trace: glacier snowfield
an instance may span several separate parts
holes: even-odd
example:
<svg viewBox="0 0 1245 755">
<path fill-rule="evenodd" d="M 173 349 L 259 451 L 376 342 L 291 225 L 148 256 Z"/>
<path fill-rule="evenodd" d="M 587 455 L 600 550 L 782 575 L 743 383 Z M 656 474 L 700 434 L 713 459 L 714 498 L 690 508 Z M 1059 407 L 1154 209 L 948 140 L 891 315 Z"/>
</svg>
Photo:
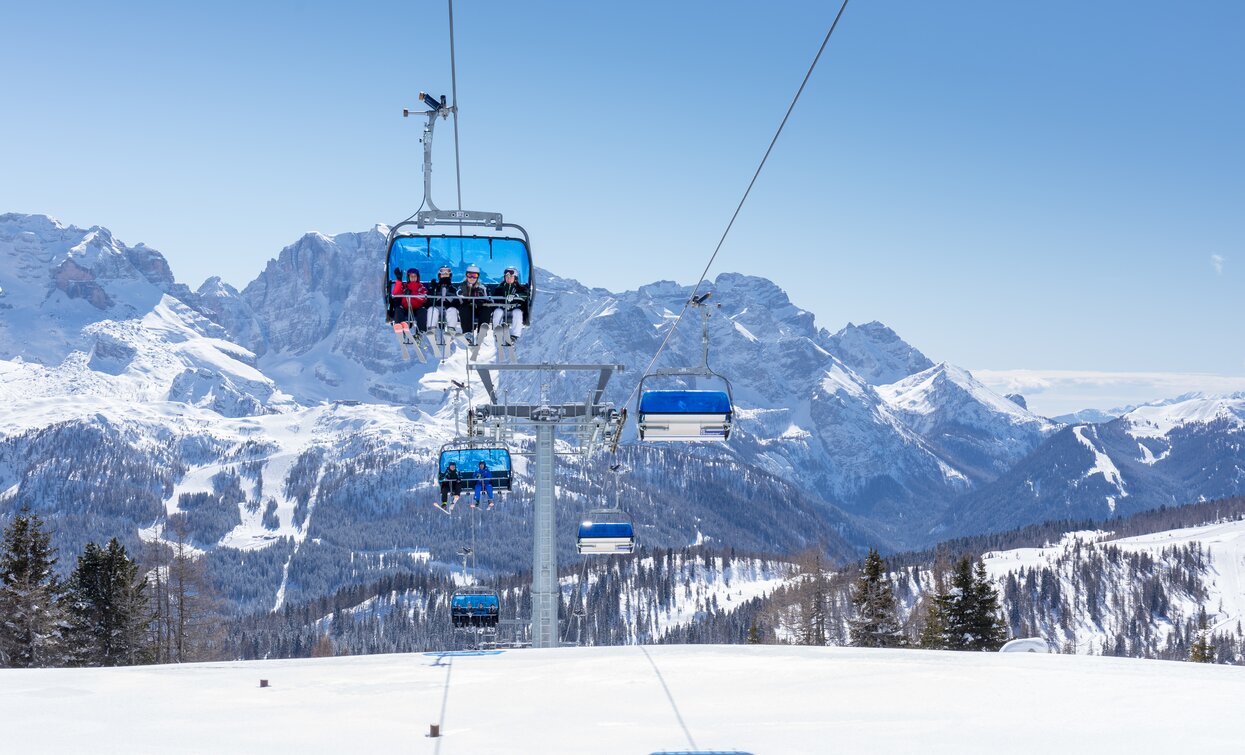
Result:
<svg viewBox="0 0 1245 755">
<path fill-rule="evenodd" d="M 95 669 L 0 670 L 0 702 L 8 751 L 51 753 L 306 753 L 381 752 L 432 753 L 645 753 L 720 749 L 756 753 L 1136 753 L 1239 752 L 1245 749 L 1239 702 L 1245 698 L 1245 667 L 1078 656 L 765 646 L 629 646 L 625 647 L 504 650 L 495 654 L 412 654 Z M 439 724 L 441 737 L 429 738 L 430 724 Z"/>
</svg>

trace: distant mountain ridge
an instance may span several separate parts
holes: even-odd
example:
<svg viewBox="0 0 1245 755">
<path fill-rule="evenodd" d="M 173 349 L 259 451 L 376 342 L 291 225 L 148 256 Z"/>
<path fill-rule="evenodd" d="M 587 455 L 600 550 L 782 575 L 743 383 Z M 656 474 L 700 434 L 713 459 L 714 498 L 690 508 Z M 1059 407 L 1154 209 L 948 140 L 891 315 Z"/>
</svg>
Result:
<svg viewBox="0 0 1245 755">
<path fill-rule="evenodd" d="M 69 437 L 75 454 L 87 455 L 97 487 L 115 496 L 133 488 L 108 462 L 125 455 L 151 482 L 126 505 L 101 504 L 66 537 L 112 536 L 107 527 L 159 538 L 166 518 L 194 499 L 197 541 L 226 571 L 256 567 L 244 549 L 261 549 L 274 562 L 257 582 L 273 601 L 282 589 L 310 594 L 357 571 L 351 554 L 396 548 L 447 559 L 454 520 L 429 521 L 415 504 L 431 497 L 430 459 L 455 426 L 447 388 L 468 375 L 462 351 L 440 364 L 402 361 L 383 318 L 380 277 L 386 228 L 327 236 L 311 232 L 284 249 L 241 291 L 211 277 L 194 291 L 176 281 L 163 256 L 145 246 L 127 247 L 102 228 L 78 229 L 42 216 L 0 214 L 0 380 L 0 512 L 24 503 L 67 517 L 79 507 L 83 489 L 58 483 L 54 437 Z M 654 545 L 678 546 L 708 538 L 782 552 L 820 541 L 844 554 L 874 543 L 889 547 L 924 545 L 944 535 L 1014 526 L 1064 511 L 1097 514 L 1241 493 L 1241 397 L 1190 397 L 1163 407 L 1140 407 L 1103 426 L 1060 426 L 989 390 L 960 367 L 935 363 L 878 321 L 827 333 L 770 280 L 725 272 L 712 280 L 711 365 L 732 381 L 739 429 L 728 446 L 635 446 L 630 430 L 623 439 L 636 508 Z M 625 402 L 692 289 L 666 280 L 621 293 L 591 288 L 538 268 L 539 296 L 520 350 L 523 362 L 616 362 L 629 367 L 608 386 L 607 400 Z M 600 477 L 569 473 L 558 479 L 566 516 L 603 494 Z M 696 362 L 700 352 L 700 329 L 687 321 L 676 329 L 657 367 Z M 531 555 L 497 530 L 494 568 L 519 569 Z M 514 401 L 538 394 L 542 375 L 509 376 L 503 386 Z M 579 400 L 587 388 L 559 380 L 552 385 L 557 400 Z"/>
</svg>

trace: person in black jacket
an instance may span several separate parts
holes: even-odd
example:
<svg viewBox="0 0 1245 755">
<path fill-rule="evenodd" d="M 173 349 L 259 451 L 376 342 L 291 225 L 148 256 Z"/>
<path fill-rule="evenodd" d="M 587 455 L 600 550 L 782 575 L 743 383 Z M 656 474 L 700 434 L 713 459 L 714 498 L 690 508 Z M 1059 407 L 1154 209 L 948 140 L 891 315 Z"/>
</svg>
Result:
<svg viewBox="0 0 1245 755">
<path fill-rule="evenodd" d="M 459 307 L 461 303 L 457 290 L 452 281 L 452 272 L 450 266 L 441 266 L 436 280 L 427 284 L 427 297 L 426 301 L 427 313 L 427 329 L 431 331 L 437 328 L 440 322 L 444 321 L 445 328 L 452 336 L 461 331 Z"/>
<path fill-rule="evenodd" d="M 472 264 L 466 268 L 464 281 L 458 289 L 458 293 L 462 303 L 462 327 L 468 341 L 474 345 L 477 327 L 484 322 L 483 314 L 487 307 L 488 297 L 488 290 L 479 282 L 480 271 L 478 265 Z"/>
<path fill-rule="evenodd" d="M 522 333 L 526 316 L 529 293 L 528 287 L 518 281 L 516 267 L 507 267 L 504 272 L 502 282 L 492 286 L 490 293 L 494 307 L 492 313 L 492 324 L 495 329 L 500 327 L 504 321 L 509 321 L 509 345 L 513 345 Z"/>
<path fill-rule="evenodd" d="M 456 467 L 456 462 L 449 462 L 440 477 L 440 484 L 441 498 L 440 505 L 442 509 L 447 509 L 449 505 L 456 502 L 460 496 L 461 484 L 461 479 Z M 453 495 L 453 501 L 448 503 L 450 494 Z"/>
</svg>

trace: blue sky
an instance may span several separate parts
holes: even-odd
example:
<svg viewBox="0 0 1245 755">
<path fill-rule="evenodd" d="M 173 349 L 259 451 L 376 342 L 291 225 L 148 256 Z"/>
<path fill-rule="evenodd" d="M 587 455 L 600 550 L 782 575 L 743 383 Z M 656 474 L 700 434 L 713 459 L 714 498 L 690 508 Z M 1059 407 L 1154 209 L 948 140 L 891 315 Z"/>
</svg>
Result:
<svg viewBox="0 0 1245 755">
<path fill-rule="evenodd" d="M 877 318 L 932 357 L 972 368 L 1245 374 L 1245 55 L 1240 44 L 1245 2 L 869 2 L 855 0 L 845 16 L 714 269 L 769 276 L 830 330 Z M 177 276 L 194 287 L 213 273 L 240 287 L 301 233 L 355 231 L 407 217 L 421 201 L 419 121 L 399 116 L 421 90 L 450 93 L 446 3 L 122 3 L 22 3 L 7 7 L 0 143 L 4 144 L 0 211 L 45 213 L 77 225 L 106 225 L 127 243 L 145 242 L 167 255 Z M 459 2 L 455 7 L 464 206 L 501 212 L 530 230 L 538 266 L 618 291 L 658 279 L 696 280 L 837 9 L 837 3 L 649 3 Z M 443 207 L 454 206 L 452 130 L 439 127 L 434 199 Z"/>
</svg>

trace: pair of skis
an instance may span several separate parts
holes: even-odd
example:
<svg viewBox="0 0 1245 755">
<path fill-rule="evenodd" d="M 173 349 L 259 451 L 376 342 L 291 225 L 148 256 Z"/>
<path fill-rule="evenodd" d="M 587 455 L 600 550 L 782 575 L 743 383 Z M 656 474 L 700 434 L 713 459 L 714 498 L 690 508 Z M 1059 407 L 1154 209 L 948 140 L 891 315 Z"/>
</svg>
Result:
<svg viewBox="0 0 1245 755">
<path fill-rule="evenodd" d="M 433 505 L 436 509 L 447 515 L 451 515 L 456 505 L 457 501 L 453 501 L 444 507 L 440 502 L 434 502 Z M 476 504 L 471 505 L 474 508 L 493 510 L 494 508 L 494 503 L 491 499 L 488 503 L 487 507 Z"/>
<path fill-rule="evenodd" d="M 403 322 L 394 322 L 393 329 L 401 351 L 404 359 L 408 362 L 411 358 L 410 350 L 413 349 L 421 363 L 427 363 L 427 357 L 424 350 L 422 335 L 411 323 Z"/>
<path fill-rule="evenodd" d="M 471 339 L 467 339 L 467 334 L 453 333 L 448 336 L 444 328 L 439 325 L 435 330 L 421 333 L 408 322 L 393 323 L 393 329 L 404 359 L 410 361 L 412 349 L 421 363 L 427 363 L 428 357 L 425 349 L 443 360 L 449 356 L 451 342 L 458 342 L 461 348 L 470 348 L 470 361 L 478 361 L 479 350 L 484 340 L 483 330 L 491 327 L 498 360 L 516 364 L 517 358 L 514 339 L 511 337 L 509 325 L 493 326 L 481 324 L 472 335 Z"/>
</svg>

